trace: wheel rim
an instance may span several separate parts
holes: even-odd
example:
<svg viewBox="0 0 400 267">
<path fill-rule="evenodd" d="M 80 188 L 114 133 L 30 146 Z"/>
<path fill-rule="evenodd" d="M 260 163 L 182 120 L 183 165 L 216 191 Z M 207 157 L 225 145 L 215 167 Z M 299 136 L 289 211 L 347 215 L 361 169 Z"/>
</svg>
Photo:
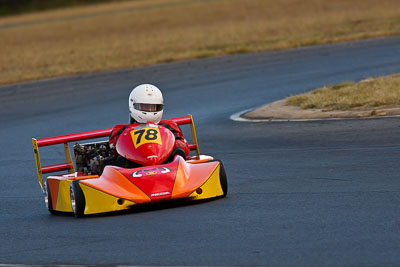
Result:
<svg viewBox="0 0 400 267">
<path fill-rule="evenodd" d="M 76 214 L 76 204 L 75 195 L 71 186 L 70 191 L 71 204 L 73 212 Z"/>
<path fill-rule="evenodd" d="M 47 187 L 47 183 L 44 183 L 43 186 L 43 190 L 45 205 L 48 210 L 49 207 L 49 203 L 48 194 Z"/>
</svg>

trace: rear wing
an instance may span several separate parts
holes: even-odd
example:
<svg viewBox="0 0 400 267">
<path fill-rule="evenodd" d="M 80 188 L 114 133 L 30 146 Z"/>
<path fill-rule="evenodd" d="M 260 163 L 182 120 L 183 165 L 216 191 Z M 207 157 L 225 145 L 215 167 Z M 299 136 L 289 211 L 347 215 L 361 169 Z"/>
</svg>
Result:
<svg viewBox="0 0 400 267">
<path fill-rule="evenodd" d="M 67 171 L 70 173 L 74 173 L 75 169 L 68 143 L 73 142 L 84 140 L 97 138 L 109 136 L 112 130 L 112 128 L 105 129 L 85 132 L 60 136 L 38 139 L 32 138 L 33 149 L 35 157 L 36 166 L 39 183 L 43 190 L 43 174 L 61 171 Z M 39 153 L 39 147 L 52 146 L 50 145 L 64 144 L 65 160 L 66 162 L 57 164 L 42 166 Z M 173 121 L 179 125 L 183 125 L 190 124 L 192 143 L 189 143 L 189 148 L 191 151 L 195 151 L 197 157 L 201 156 L 200 155 L 197 139 L 194 122 L 191 114 L 187 115 L 187 116 L 170 119 L 167 121 Z"/>
</svg>

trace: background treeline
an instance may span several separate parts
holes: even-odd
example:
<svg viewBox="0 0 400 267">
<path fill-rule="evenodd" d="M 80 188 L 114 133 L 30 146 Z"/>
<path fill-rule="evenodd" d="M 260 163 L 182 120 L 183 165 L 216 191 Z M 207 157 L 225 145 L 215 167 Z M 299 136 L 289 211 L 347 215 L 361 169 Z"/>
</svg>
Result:
<svg viewBox="0 0 400 267">
<path fill-rule="evenodd" d="M 57 8 L 72 6 L 81 5 L 85 5 L 104 2 L 122 1 L 120 0 L 0 0 L 0 16 L 12 15 L 30 12 L 39 11 Z"/>
</svg>

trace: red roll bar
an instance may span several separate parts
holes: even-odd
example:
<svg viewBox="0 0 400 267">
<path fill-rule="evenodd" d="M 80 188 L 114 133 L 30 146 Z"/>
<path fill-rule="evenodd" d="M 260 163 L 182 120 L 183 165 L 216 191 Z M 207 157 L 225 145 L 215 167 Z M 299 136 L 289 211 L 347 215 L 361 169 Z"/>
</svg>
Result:
<svg viewBox="0 0 400 267">
<path fill-rule="evenodd" d="M 112 128 L 107 128 L 109 129 L 98 130 L 79 133 L 60 136 L 45 138 L 41 139 L 37 139 L 37 143 L 38 147 L 50 146 L 51 145 L 71 142 L 83 140 L 96 138 L 108 136 L 112 130 Z"/>
</svg>

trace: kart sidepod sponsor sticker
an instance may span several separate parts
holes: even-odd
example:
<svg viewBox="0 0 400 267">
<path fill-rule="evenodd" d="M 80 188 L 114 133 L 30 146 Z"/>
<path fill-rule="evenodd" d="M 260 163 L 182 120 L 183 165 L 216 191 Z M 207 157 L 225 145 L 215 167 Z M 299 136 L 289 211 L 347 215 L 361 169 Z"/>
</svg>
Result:
<svg viewBox="0 0 400 267">
<path fill-rule="evenodd" d="M 132 173 L 131 176 L 134 177 L 141 177 L 146 176 L 159 174 L 163 174 L 171 172 L 171 169 L 164 167 L 155 167 L 155 168 L 139 170 Z"/>
</svg>

